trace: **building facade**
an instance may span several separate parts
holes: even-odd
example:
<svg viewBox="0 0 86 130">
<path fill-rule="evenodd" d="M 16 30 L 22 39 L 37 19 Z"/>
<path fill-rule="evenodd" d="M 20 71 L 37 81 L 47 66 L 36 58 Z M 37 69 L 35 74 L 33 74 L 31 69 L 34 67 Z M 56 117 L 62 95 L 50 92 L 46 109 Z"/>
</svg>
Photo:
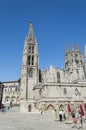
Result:
<svg viewBox="0 0 86 130">
<path fill-rule="evenodd" d="M 64 68 L 62 69 L 57 68 L 53 66 L 50 66 L 48 70 L 45 70 L 39 69 L 39 61 L 38 48 L 38 44 L 34 36 L 34 30 L 32 22 L 30 22 L 29 32 L 25 40 L 23 53 L 22 60 L 21 73 L 20 80 L 21 78 L 20 87 L 20 111 L 23 112 L 39 112 L 40 110 L 44 112 L 52 112 L 56 110 L 59 111 L 59 109 L 62 109 L 67 110 L 67 104 L 70 104 L 72 109 L 75 108 L 79 108 L 79 105 L 82 104 L 86 103 L 86 58 L 86 46 L 85 49 L 85 53 L 84 57 L 83 57 L 79 47 L 77 44 L 76 50 L 73 46 L 71 50 L 68 50 L 68 48 L 66 48 L 65 53 L 65 59 Z"/>
<path fill-rule="evenodd" d="M 18 81 L 10 81 L 2 82 L 3 84 L 3 91 L 2 104 L 4 104 L 4 106 L 8 106 L 9 107 L 11 103 L 12 105 L 13 106 L 20 106 L 20 80 L 16 80 Z"/>
</svg>

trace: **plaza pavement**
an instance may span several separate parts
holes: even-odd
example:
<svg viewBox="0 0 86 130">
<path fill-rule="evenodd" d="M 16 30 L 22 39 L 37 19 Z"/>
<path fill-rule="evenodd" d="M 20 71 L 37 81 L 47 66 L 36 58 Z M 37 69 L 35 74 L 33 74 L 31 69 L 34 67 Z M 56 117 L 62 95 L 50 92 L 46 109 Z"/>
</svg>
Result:
<svg viewBox="0 0 86 130">
<path fill-rule="evenodd" d="M 10 111 L 12 112 L 1 113 L 0 111 L 0 130 L 77 130 L 77 128 L 71 128 L 72 126 L 72 124 L 67 124 L 63 121 L 64 122 L 55 121 L 55 119 L 54 115 L 52 116 L 48 114 L 44 114 L 42 115 L 39 113 L 34 114 L 33 112 L 33 114 L 29 113 L 24 113 L 14 112 Z M 83 130 L 86 130 L 86 123 L 84 122 L 83 126 Z"/>
</svg>

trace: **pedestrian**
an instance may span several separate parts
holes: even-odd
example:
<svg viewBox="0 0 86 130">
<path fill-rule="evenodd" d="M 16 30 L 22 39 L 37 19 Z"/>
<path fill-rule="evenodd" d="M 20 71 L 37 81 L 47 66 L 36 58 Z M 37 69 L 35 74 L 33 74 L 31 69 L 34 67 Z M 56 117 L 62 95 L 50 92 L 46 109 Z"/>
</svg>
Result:
<svg viewBox="0 0 86 130">
<path fill-rule="evenodd" d="M 66 114 L 64 110 L 62 110 L 62 114 L 63 120 L 66 120 Z"/>
<path fill-rule="evenodd" d="M 77 127 L 78 129 L 83 128 L 83 125 L 82 114 L 80 110 L 78 111 L 77 120 Z"/>
<path fill-rule="evenodd" d="M 72 125 L 73 123 L 72 128 L 77 127 L 76 124 L 77 124 L 76 111 L 74 109 L 71 114 L 72 118 Z"/>
<path fill-rule="evenodd" d="M 63 113 L 61 109 L 59 113 L 59 120 L 62 121 L 62 117 Z"/>
<path fill-rule="evenodd" d="M 12 108 L 12 102 L 10 102 L 10 108 Z"/>
<path fill-rule="evenodd" d="M 41 116 L 43 114 L 43 110 L 41 110 Z"/>
</svg>

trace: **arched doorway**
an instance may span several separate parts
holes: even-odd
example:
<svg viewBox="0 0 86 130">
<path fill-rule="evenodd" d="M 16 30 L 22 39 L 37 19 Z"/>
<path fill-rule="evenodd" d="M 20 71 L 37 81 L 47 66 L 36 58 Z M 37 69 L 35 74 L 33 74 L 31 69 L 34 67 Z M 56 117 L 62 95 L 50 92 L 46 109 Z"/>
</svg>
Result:
<svg viewBox="0 0 86 130">
<path fill-rule="evenodd" d="M 46 109 L 46 111 L 50 112 L 54 112 L 55 110 L 54 106 L 51 104 L 49 104 Z"/>
<path fill-rule="evenodd" d="M 64 110 L 64 106 L 62 104 L 59 106 L 59 110 Z"/>
<path fill-rule="evenodd" d="M 6 97 L 5 98 L 5 103 L 8 104 L 10 103 L 10 97 L 8 96 Z"/>
<path fill-rule="evenodd" d="M 28 112 L 31 112 L 31 104 L 29 104 L 28 107 Z"/>
<path fill-rule="evenodd" d="M 14 96 L 12 96 L 11 99 L 12 104 L 16 104 L 16 97 Z"/>
</svg>

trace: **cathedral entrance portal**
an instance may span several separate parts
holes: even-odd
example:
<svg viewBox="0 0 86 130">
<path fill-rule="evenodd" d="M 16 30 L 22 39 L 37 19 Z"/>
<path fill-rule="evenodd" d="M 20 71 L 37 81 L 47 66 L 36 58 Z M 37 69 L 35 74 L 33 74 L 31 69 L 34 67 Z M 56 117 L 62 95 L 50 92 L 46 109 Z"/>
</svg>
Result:
<svg viewBox="0 0 86 130">
<path fill-rule="evenodd" d="M 55 111 L 55 110 L 54 106 L 50 104 L 49 106 L 48 104 L 46 111 L 50 112 Z"/>
<path fill-rule="evenodd" d="M 64 110 L 64 106 L 62 104 L 59 106 L 59 110 Z"/>
<path fill-rule="evenodd" d="M 28 105 L 28 112 L 31 112 L 31 105 L 32 104 Z"/>
</svg>

